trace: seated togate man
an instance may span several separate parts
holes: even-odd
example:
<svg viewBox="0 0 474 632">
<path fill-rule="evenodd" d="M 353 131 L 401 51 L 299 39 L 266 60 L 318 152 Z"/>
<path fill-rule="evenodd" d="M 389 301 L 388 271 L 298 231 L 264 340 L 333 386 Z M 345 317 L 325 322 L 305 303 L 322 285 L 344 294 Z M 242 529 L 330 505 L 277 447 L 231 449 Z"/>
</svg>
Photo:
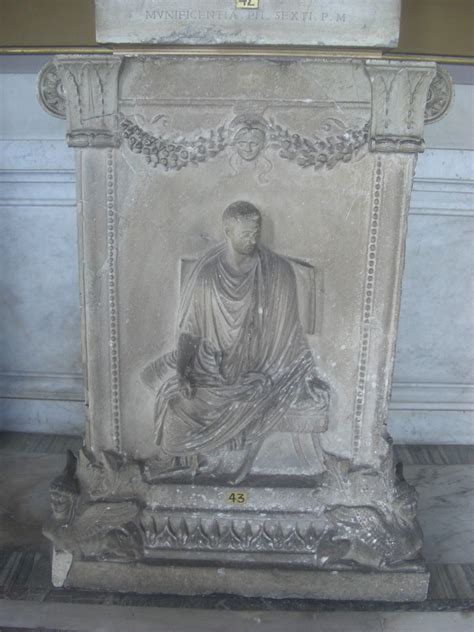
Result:
<svg viewBox="0 0 474 632">
<path fill-rule="evenodd" d="M 259 244 L 262 220 L 259 210 L 248 202 L 239 201 L 230 205 L 223 214 L 224 242 L 210 249 L 197 263 L 184 286 L 179 309 L 177 349 L 148 365 L 142 373 L 142 379 L 156 392 L 155 423 L 158 454 L 154 462 L 155 473 L 187 469 L 197 471 L 205 456 L 218 450 L 244 450 L 248 456 L 234 482 L 240 481 L 247 472 L 264 438 L 286 418 L 291 427 L 292 416 L 316 418 L 329 407 L 329 387 L 318 378 L 313 359 L 299 316 L 296 280 L 290 261 Z"/>
</svg>

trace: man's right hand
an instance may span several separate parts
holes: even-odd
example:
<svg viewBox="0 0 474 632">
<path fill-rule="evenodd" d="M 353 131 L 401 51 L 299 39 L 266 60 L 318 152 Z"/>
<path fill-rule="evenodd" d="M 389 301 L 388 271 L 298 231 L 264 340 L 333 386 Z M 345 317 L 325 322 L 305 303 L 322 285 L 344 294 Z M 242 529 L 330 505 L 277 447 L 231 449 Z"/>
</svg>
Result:
<svg viewBox="0 0 474 632">
<path fill-rule="evenodd" d="M 249 393 L 249 398 L 253 399 L 260 396 L 267 391 L 271 389 L 273 385 L 270 376 L 266 375 L 266 374 L 255 371 L 256 372 L 249 372 L 245 374 L 241 377 L 240 383 L 244 386 L 254 391 Z"/>
<path fill-rule="evenodd" d="M 192 383 L 189 377 L 182 375 L 178 375 L 178 382 L 179 392 L 187 399 L 192 399 L 195 394 L 195 388 Z"/>
</svg>

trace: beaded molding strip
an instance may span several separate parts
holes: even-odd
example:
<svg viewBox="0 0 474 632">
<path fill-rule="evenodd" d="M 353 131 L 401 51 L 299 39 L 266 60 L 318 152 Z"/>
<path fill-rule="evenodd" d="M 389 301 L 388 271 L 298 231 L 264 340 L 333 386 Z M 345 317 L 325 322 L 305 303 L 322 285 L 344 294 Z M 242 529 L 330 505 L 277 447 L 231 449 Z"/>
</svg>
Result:
<svg viewBox="0 0 474 632">
<path fill-rule="evenodd" d="M 352 438 L 353 456 L 356 457 L 361 447 L 361 431 L 365 400 L 367 364 L 369 355 L 370 336 L 376 268 L 379 221 L 381 202 L 382 168 L 382 159 L 377 157 L 375 167 L 375 174 L 373 186 L 372 205 L 371 216 L 369 226 L 369 234 L 367 254 L 366 275 L 363 304 L 361 340 L 359 352 L 358 375 L 356 390 L 355 409 Z"/>
<path fill-rule="evenodd" d="M 107 247 L 108 281 L 109 319 L 109 344 L 111 387 L 112 428 L 114 447 L 118 453 L 121 448 L 120 398 L 118 339 L 117 281 L 117 257 L 116 234 L 115 187 L 115 176 L 114 149 L 108 148 L 106 161 L 107 169 L 106 205 L 107 209 Z"/>
</svg>

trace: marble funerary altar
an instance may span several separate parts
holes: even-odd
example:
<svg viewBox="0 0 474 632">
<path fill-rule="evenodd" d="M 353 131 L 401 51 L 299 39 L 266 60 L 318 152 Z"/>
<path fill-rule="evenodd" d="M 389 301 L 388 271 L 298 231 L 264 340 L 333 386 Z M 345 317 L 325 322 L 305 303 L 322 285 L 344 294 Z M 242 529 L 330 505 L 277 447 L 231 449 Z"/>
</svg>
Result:
<svg viewBox="0 0 474 632">
<path fill-rule="evenodd" d="M 77 456 L 70 454 L 65 472 L 51 484 L 53 515 L 44 532 L 53 542 L 53 582 L 60 586 L 147 592 L 202 593 L 354 599 L 416 600 L 426 597 L 428 578 L 420 554 L 423 539 L 415 517 L 416 496 L 394 464 L 386 423 L 396 339 L 408 205 L 417 153 L 423 150 L 424 111 L 435 64 L 371 59 L 274 56 L 103 55 L 58 56 L 39 82 L 44 104 L 58 114 L 65 102 L 69 146 L 76 148 L 79 245 L 87 422 L 84 448 Z"/>
</svg>

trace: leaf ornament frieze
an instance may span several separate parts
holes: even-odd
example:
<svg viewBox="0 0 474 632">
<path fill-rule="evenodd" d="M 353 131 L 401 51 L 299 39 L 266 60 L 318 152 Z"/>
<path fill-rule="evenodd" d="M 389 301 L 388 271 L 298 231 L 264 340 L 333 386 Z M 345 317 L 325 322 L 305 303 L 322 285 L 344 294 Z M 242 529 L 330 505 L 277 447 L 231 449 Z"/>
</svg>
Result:
<svg viewBox="0 0 474 632">
<path fill-rule="evenodd" d="M 332 118 L 325 120 L 318 131 L 309 138 L 286 128 L 269 118 L 251 115 L 240 115 L 231 122 L 216 128 L 204 131 L 191 138 L 170 134 L 153 134 L 147 131 L 136 122 L 126 117 L 121 118 L 120 125 L 122 138 L 132 152 L 143 155 L 145 160 L 150 166 L 167 171 L 178 171 L 190 165 L 198 166 L 215 158 L 224 152 L 236 154 L 241 161 L 248 162 L 256 160 L 260 155 L 274 153 L 281 159 L 291 162 L 302 168 L 310 168 L 317 170 L 322 168 L 331 169 L 341 162 L 347 162 L 355 158 L 368 143 L 369 124 L 354 128 L 347 128 L 342 121 Z"/>
</svg>

